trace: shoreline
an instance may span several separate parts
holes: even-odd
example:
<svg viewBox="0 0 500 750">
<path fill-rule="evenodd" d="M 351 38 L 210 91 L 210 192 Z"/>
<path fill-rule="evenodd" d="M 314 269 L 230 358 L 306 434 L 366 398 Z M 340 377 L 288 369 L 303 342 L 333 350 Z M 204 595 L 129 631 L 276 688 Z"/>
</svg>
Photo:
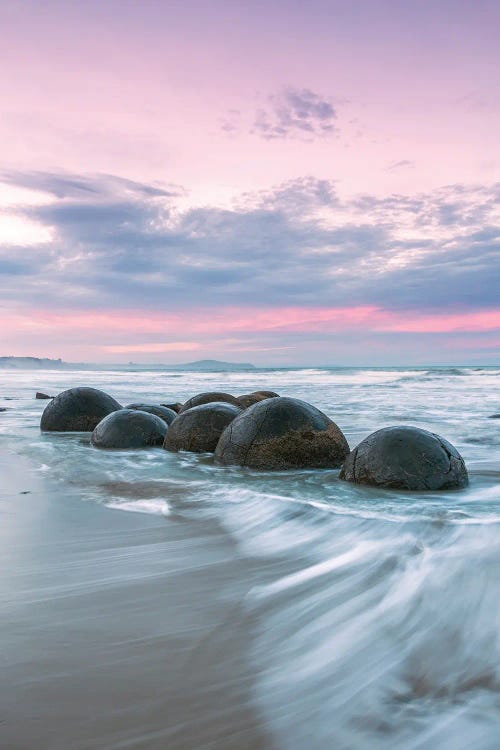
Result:
<svg viewBox="0 0 500 750">
<path fill-rule="evenodd" d="M 245 595 L 262 574 L 262 564 L 241 556 L 232 537 L 214 521 L 176 520 L 114 510 L 86 501 L 51 484 L 22 457 L 5 450 L 0 442 L 0 470 L 7 481 L 0 493 L 0 570 L 1 636 L 4 655 L 0 743 L 11 750 L 114 750 L 122 747 L 137 750 L 193 750 L 200 748 L 264 750 L 273 746 L 260 724 L 253 701 L 254 675 L 246 657 L 252 636 L 252 623 L 242 608 Z"/>
</svg>

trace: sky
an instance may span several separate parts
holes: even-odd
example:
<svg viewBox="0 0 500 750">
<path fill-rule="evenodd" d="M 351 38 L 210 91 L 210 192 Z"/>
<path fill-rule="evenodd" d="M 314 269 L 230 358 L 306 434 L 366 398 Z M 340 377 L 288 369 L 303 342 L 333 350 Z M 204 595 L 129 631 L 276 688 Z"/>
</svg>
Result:
<svg viewBox="0 0 500 750">
<path fill-rule="evenodd" d="M 1 0 L 0 11 L 0 355 L 60 357 L 68 361 L 178 363 L 207 357 L 267 366 L 362 365 L 499 364 L 500 335 L 500 91 L 499 0 L 266 0 L 85 0 Z"/>
</svg>

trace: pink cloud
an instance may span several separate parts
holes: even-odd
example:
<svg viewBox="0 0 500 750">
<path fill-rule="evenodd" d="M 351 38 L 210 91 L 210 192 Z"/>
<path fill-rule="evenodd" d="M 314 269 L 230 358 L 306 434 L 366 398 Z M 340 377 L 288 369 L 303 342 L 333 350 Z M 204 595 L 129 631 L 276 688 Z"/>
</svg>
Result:
<svg viewBox="0 0 500 750">
<path fill-rule="evenodd" d="M 213 310 L 198 309 L 180 314 L 162 313 L 146 313 L 138 310 L 103 312 L 88 312 L 70 311 L 58 313 L 43 311 L 4 313 L 0 318 L 2 329 L 13 334 L 42 334 L 56 340 L 59 335 L 72 332 L 92 339 L 96 347 L 114 353 L 136 352 L 185 351 L 199 347 L 199 343 L 188 339 L 201 336 L 219 337 L 237 333 L 241 335 L 278 331 L 294 333 L 319 332 L 342 332 L 348 330 L 360 330 L 364 332 L 411 333 L 483 332 L 500 329 L 500 310 L 487 310 L 468 313 L 437 313 L 433 315 L 404 311 L 390 311 L 372 306 L 329 308 L 291 307 L 268 309 L 236 308 L 232 307 Z M 153 343 L 136 340 L 141 336 L 157 336 Z M 180 331 L 183 337 L 181 341 L 176 340 Z M 158 340 L 158 334 L 165 338 Z"/>
</svg>

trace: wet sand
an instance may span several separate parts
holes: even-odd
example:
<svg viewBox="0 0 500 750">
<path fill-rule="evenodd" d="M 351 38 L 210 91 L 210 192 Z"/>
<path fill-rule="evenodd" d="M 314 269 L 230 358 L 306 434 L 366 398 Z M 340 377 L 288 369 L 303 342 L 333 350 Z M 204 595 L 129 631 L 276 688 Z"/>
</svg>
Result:
<svg viewBox="0 0 500 750">
<path fill-rule="evenodd" d="M 255 676 L 247 659 L 254 624 L 244 611 L 244 597 L 262 573 L 262 564 L 242 557 L 230 536 L 214 522 L 172 519 L 115 511 L 81 499 L 49 484 L 28 462 L 0 448 L 0 631 L 2 645 L 0 747 L 12 750 L 186 750 L 216 748 L 220 750 L 265 750 L 272 747 L 252 704 Z"/>
</svg>

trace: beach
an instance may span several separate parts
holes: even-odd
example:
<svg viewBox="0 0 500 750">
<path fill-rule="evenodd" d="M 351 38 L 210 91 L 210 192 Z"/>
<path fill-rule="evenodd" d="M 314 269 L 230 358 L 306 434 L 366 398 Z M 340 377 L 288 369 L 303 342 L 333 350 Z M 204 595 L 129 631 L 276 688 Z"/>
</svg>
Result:
<svg viewBox="0 0 500 750">
<path fill-rule="evenodd" d="M 323 750 L 332 746 L 337 750 L 497 750 L 500 734 L 500 590 L 500 424 L 497 419 L 500 370 L 492 368 L 362 369 L 265 370 L 235 373 L 88 371 L 1 372 L 0 414 L 0 636 L 2 647 L 0 739 L 1 750 Z M 210 389 L 238 394 L 265 387 L 313 403 L 341 427 L 352 447 L 376 429 L 393 424 L 414 425 L 442 435 L 460 450 L 469 471 L 469 486 L 461 490 L 412 492 L 360 486 L 340 480 L 338 469 L 266 471 L 217 466 L 210 454 L 170 453 L 159 447 L 136 450 L 100 450 L 91 445 L 89 433 L 41 433 L 39 420 L 47 402 L 35 400 L 35 392 L 57 393 L 78 384 L 100 388 L 124 404 L 132 402 L 171 403 Z"/>
<path fill-rule="evenodd" d="M 244 598 L 261 564 L 241 556 L 229 534 L 212 521 L 173 520 L 137 513 L 124 513 L 82 500 L 50 483 L 27 461 L 7 451 L 0 452 L 0 471 L 4 480 L 1 495 L 1 579 L 2 705 L 0 723 L 1 747 L 11 750 L 45 750 L 135 748 L 242 748 L 271 748 L 251 701 L 253 672 L 245 657 L 252 634 L 252 621 L 245 615 Z"/>
</svg>

